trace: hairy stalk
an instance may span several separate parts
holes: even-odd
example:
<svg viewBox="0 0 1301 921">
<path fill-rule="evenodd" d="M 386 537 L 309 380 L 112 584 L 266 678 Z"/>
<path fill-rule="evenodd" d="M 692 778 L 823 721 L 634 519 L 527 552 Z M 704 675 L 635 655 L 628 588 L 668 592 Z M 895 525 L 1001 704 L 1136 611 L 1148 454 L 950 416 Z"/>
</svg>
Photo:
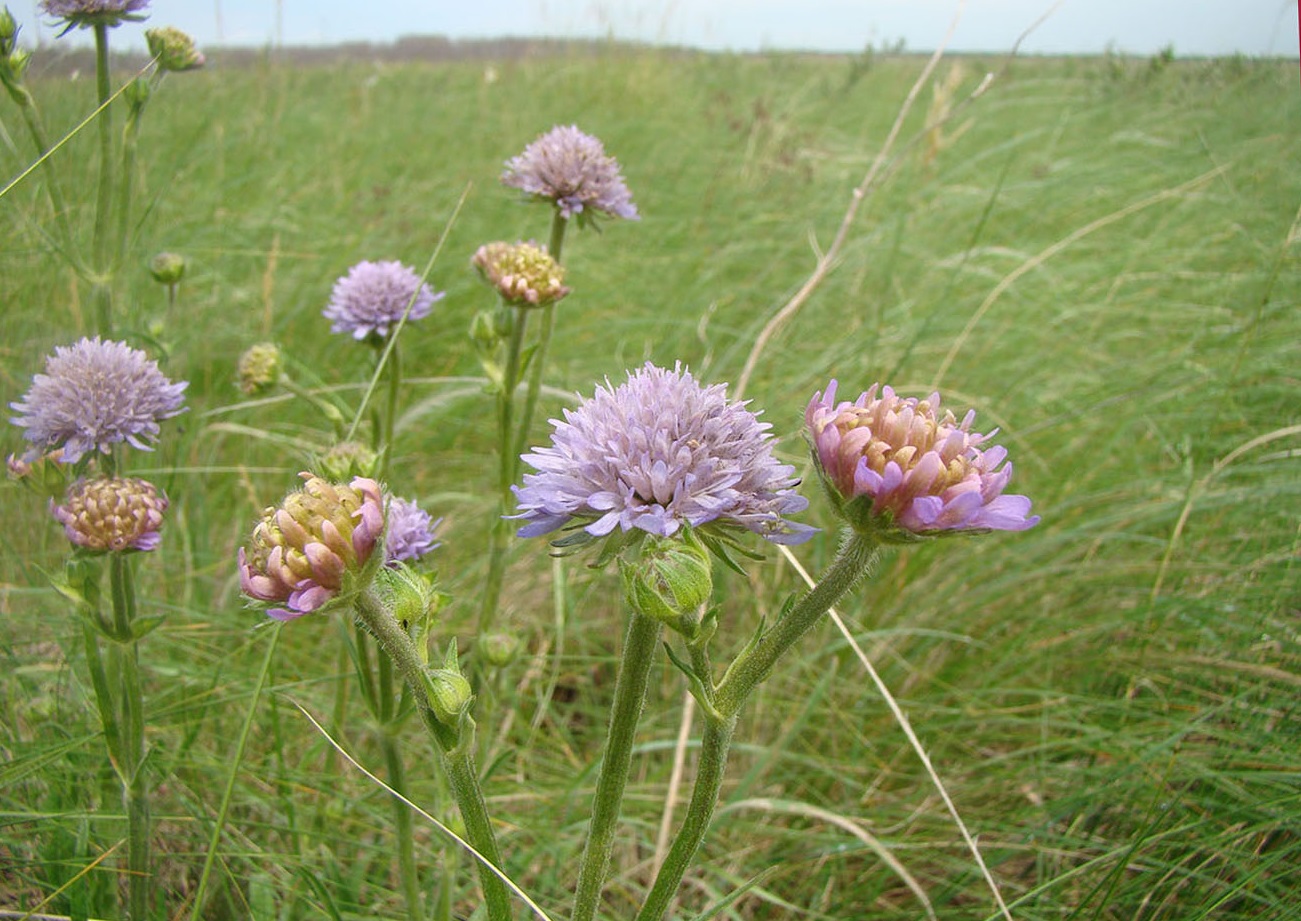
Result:
<svg viewBox="0 0 1301 921">
<path fill-rule="evenodd" d="M 880 546 L 876 538 L 846 529 L 842 534 L 840 549 L 831 566 L 815 586 L 806 593 L 770 628 L 752 645 L 740 654 L 728 669 L 717 689 L 715 703 L 717 710 L 726 717 L 735 716 L 755 687 L 768 677 L 777 661 L 842 597 L 871 571 L 879 555 Z"/>
<path fill-rule="evenodd" d="M 387 483 L 390 473 L 397 413 L 398 409 L 402 370 L 399 344 L 395 342 L 390 349 L 385 370 L 388 377 L 387 397 L 383 419 L 380 449 L 380 482 Z"/>
<path fill-rule="evenodd" d="M 108 26 L 101 21 L 94 24 L 96 51 L 96 82 L 98 99 L 101 109 L 98 120 L 100 157 L 93 244 L 92 298 L 95 308 L 98 330 L 101 335 L 107 337 L 112 334 L 113 329 L 110 255 L 114 176 L 113 136 L 111 110 L 107 104 L 112 95 L 111 90 L 108 47 Z"/>
<path fill-rule="evenodd" d="M 705 721 L 698 769 L 691 798 L 680 828 L 635 921 L 657 921 L 663 916 L 706 835 L 721 790 L 728 752 L 739 711 L 754 688 L 770 674 L 775 664 L 830 608 L 871 570 L 880 552 L 877 539 L 846 529 L 837 557 L 818 584 L 808 591 L 770 628 L 736 658 L 713 693 L 712 707 L 701 707 Z M 701 659 L 695 662 L 697 673 L 708 660 Z M 707 672 L 698 675 L 704 682 L 710 679 Z"/>
<path fill-rule="evenodd" d="M 142 692 L 138 665 L 138 644 L 132 633 L 136 610 L 136 599 L 129 558 L 114 552 L 110 557 L 111 596 L 117 641 L 112 648 L 110 658 L 117 683 L 120 744 L 118 767 L 128 824 L 128 916 L 134 921 L 147 919 L 151 886 L 150 867 L 150 820 L 146 774 L 143 766 L 146 754 Z"/>
<path fill-rule="evenodd" d="M 681 826 L 647 897 L 635 921 L 655 921 L 662 918 L 677 890 L 683 876 L 691 864 L 706 834 L 714 813 L 724 777 L 728 754 L 736 723 L 736 716 L 720 720 L 706 713 L 696 778 L 690 802 Z"/>
<path fill-rule="evenodd" d="M 497 615 L 506 562 L 506 551 L 510 528 L 505 516 L 510 512 L 511 489 L 518 467 L 518 459 L 512 454 L 515 392 L 518 386 L 528 312 L 521 308 L 516 308 L 502 379 L 502 388 L 497 401 L 498 442 L 499 458 L 497 489 L 497 515 L 489 532 L 488 565 L 478 623 L 478 635 L 482 636 L 491 630 Z"/>
<path fill-rule="evenodd" d="M 660 622 L 635 610 L 631 614 L 613 702 L 607 740 L 594 799 L 592 817 L 580 867 L 572 921 L 592 921 L 596 913 L 609 864 L 631 762 L 633 744 L 647 689 L 650 668 L 656 652 L 660 630 Z"/>
<path fill-rule="evenodd" d="M 499 515 L 489 533 L 488 568 L 478 626 L 480 637 L 490 630 L 496 618 L 505 571 L 505 555 L 510 526 L 502 519 L 511 511 L 512 487 L 518 477 L 521 456 L 527 448 L 528 438 L 538 401 L 547 353 L 554 333 L 554 303 L 542 308 L 539 338 L 531 359 L 523 410 L 518 420 L 514 420 L 514 400 L 520 377 L 520 365 L 526 321 L 531 309 L 517 308 L 503 376 L 503 391 L 499 396 L 498 410 L 499 464 Z M 557 209 L 553 214 L 548 251 L 558 264 L 568 222 Z"/>
<path fill-rule="evenodd" d="M 500 868 L 502 861 L 480 786 L 474 760 L 474 722 L 466 715 L 457 728 L 443 725 L 430 707 L 425 667 L 414 641 L 402 627 L 381 599 L 369 589 L 357 595 L 355 609 L 358 617 L 405 680 L 421 713 L 422 719 L 441 753 L 453 795 L 456 800 L 466 827 L 466 840 L 494 865 Z M 511 915 L 509 897 L 503 882 L 486 867 L 479 865 L 479 876 L 490 921 L 509 921 Z"/>
</svg>

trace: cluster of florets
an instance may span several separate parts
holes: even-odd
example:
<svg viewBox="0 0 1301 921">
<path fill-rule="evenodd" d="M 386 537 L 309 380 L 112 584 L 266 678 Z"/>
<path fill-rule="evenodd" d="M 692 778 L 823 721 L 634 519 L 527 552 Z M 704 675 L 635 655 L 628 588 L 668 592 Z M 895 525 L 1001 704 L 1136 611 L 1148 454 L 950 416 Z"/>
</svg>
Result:
<svg viewBox="0 0 1301 921">
<path fill-rule="evenodd" d="M 817 393 L 806 409 L 805 420 L 820 474 L 837 509 L 859 530 L 872 530 L 887 538 L 918 534 L 981 530 L 1025 530 L 1040 520 L 1030 515 L 1030 501 L 1026 496 L 1002 494 L 1013 473 L 1005 447 L 981 448 L 995 433 L 983 434 L 970 431 L 976 414 L 970 410 L 960 422 L 951 412 L 941 410 L 938 392 L 926 399 L 902 398 L 886 385 L 878 398 L 876 384 L 853 402 L 835 402 L 837 384 L 833 379 L 825 393 Z"/>
<path fill-rule="evenodd" d="M 514 243 L 496 242 L 483 245 L 475 253 L 472 263 L 488 283 L 492 285 L 506 303 L 527 307 L 537 307 L 555 303 L 570 293 L 570 289 L 564 285 L 564 270 L 549 254 L 545 248 L 531 241 Z"/>
<path fill-rule="evenodd" d="M 379 485 L 372 479 L 357 477 L 348 485 L 330 483 L 308 472 L 301 473 L 305 485 L 287 495 L 279 506 L 267 508 L 253 532 L 248 548 L 238 551 L 241 588 L 245 595 L 267 606 L 267 615 L 278 620 L 289 620 L 318 610 L 345 590 L 348 578 L 358 579 L 371 560 L 385 527 L 384 498 Z"/>
<path fill-rule="evenodd" d="M 64 528 L 65 534 L 71 543 L 86 550 L 104 552 L 153 551 L 160 542 L 164 514 L 169 504 L 168 499 L 152 484 L 142 479 L 101 477 L 79 480 L 69 487 L 63 504 L 50 503 L 53 516 Z"/>
<path fill-rule="evenodd" d="M 409 321 L 422 319 L 430 314 L 433 304 L 444 297 L 444 292 L 434 292 L 415 271 L 398 261 L 363 261 L 350 268 L 347 274 L 335 282 L 329 303 L 322 314 L 332 322 L 331 332 L 350 334 L 354 339 L 380 341 L 388 337 L 404 317 Z"/>
<path fill-rule="evenodd" d="M 528 145 L 521 154 L 507 161 L 501 180 L 507 186 L 519 189 L 536 198 L 553 203 L 558 212 L 566 219 L 576 217 L 583 221 L 592 219 L 595 213 L 631 220 L 640 219 L 616 160 L 607 154 L 601 141 L 573 126 L 557 126 Z"/>
<path fill-rule="evenodd" d="M 670 371 L 648 363 L 617 386 L 608 383 L 576 409 L 564 411 L 564 421 L 555 420 L 552 444 L 522 456 L 537 472 L 523 477 L 523 486 L 515 488 L 523 537 L 542 535 L 571 524 L 580 525 L 592 538 L 635 529 L 667 538 L 685 527 L 747 529 L 774 543 L 795 543 L 809 538 L 815 529 L 788 521 L 786 516 L 806 509 L 808 502 L 794 490 L 793 466 L 780 463 L 773 455 L 769 428 L 741 403 L 727 401 L 725 385 L 703 386 L 679 366 Z"/>
<path fill-rule="evenodd" d="M 187 382 L 171 383 L 143 352 L 117 341 L 84 338 L 70 347 L 57 347 L 54 355 L 46 359 L 45 373 L 35 375 L 32 386 L 22 399 L 9 405 L 20 414 L 10 421 L 25 429 L 24 436 L 31 444 L 28 460 L 55 448 L 62 448 L 64 462 L 74 463 L 91 450 L 107 455 L 113 445 L 124 442 L 138 449 L 149 450 L 159 434 L 159 421 L 184 413 L 183 395 Z"/>
</svg>

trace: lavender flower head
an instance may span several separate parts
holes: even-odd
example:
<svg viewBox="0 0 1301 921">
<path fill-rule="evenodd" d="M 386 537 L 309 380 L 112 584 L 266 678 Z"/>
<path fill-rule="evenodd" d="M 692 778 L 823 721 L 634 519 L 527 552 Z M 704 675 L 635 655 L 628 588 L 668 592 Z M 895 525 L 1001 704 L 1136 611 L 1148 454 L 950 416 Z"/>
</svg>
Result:
<svg viewBox="0 0 1301 921">
<path fill-rule="evenodd" d="M 593 397 L 553 422 L 552 446 L 536 449 L 522 458 L 539 472 L 523 476 L 523 486 L 514 488 L 523 525 L 519 537 L 539 536 L 571 523 L 581 524 L 589 536 L 602 537 L 619 528 L 625 533 L 636 529 L 666 538 L 686 526 L 749 530 L 775 543 L 799 543 L 812 535 L 814 528 L 785 520 L 784 516 L 804 510 L 809 502 L 794 491 L 793 467 L 781 464 L 773 457 L 768 424 L 762 422 L 741 403 L 728 403 L 723 383 L 704 387 L 679 365 L 671 372 L 648 363 L 619 386 L 598 387 Z"/>
<path fill-rule="evenodd" d="M 805 420 L 823 482 L 842 515 L 858 530 L 867 529 L 893 539 L 907 539 L 915 534 L 991 530 L 1024 530 L 1038 523 L 1039 516 L 1028 516 L 1031 504 L 1027 496 L 1002 494 L 1013 473 L 1005 447 L 980 448 L 998 431 L 982 434 L 969 431 L 976 413 L 969 411 L 960 423 L 950 411 L 941 412 L 938 392 L 923 400 L 900 397 L 887 385 L 878 399 L 876 384 L 853 402 L 835 402 L 837 382 L 832 380 L 824 394 L 816 394 L 806 409 Z"/>
<path fill-rule="evenodd" d="M 303 472 L 304 486 L 288 495 L 278 507 L 267 508 L 253 532 L 249 547 L 238 552 L 241 589 L 248 598 L 267 606 L 266 614 L 276 620 L 289 620 L 317 610 L 344 591 L 359 585 L 374 568 L 370 564 L 385 525 L 384 502 L 380 487 L 374 480 L 357 477 L 348 486 L 330 483 L 310 473 Z"/>
<path fill-rule="evenodd" d="M 124 22 L 138 22 L 146 18 L 142 13 L 147 10 L 150 0 L 41 0 L 40 7 L 45 14 L 65 22 L 67 27 L 62 34 L 75 27 L 89 28 L 101 23 L 113 28 Z"/>
<path fill-rule="evenodd" d="M 434 534 L 442 519 L 435 521 L 415 501 L 397 497 L 391 497 L 388 505 L 385 541 L 385 558 L 387 566 L 395 566 L 400 562 L 415 561 L 437 548 L 439 544 Z"/>
<path fill-rule="evenodd" d="M 638 220 L 639 216 L 616 160 L 606 154 L 600 140 L 581 131 L 575 126 L 557 126 L 528 145 L 521 154 L 509 160 L 501 177 L 502 183 L 541 199 L 552 201 L 562 216 L 567 219 L 577 216 L 581 221 L 592 220 L 594 211 L 618 218 Z"/>
<path fill-rule="evenodd" d="M 68 488 L 63 505 L 51 504 L 51 513 L 64 526 L 65 534 L 71 543 L 79 547 L 98 552 L 152 551 L 159 545 L 164 514 L 170 502 L 154 485 L 145 480 L 132 478 L 95 478 L 78 480 Z"/>
<path fill-rule="evenodd" d="M 351 268 L 346 276 L 339 278 L 334 285 L 330 301 L 322 314 L 332 322 L 331 332 L 351 334 L 355 340 L 384 340 L 406 313 L 408 321 L 428 317 L 434 303 L 444 297 L 444 292 L 435 293 L 412 269 L 397 261 L 370 262 L 362 261 Z"/>
<path fill-rule="evenodd" d="M 157 441 L 160 421 L 184 412 L 183 395 L 187 382 L 173 384 L 162 374 L 157 365 L 142 352 L 117 341 L 101 341 L 98 337 L 81 340 L 69 347 L 56 347 L 55 354 L 47 358 L 45 372 L 34 376 L 32 386 L 22 400 L 9 405 L 20 414 L 10 421 L 26 429 L 24 436 L 32 445 L 27 456 L 28 461 L 53 448 L 62 447 L 64 463 L 74 463 L 91 450 L 108 454 L 112 445 L 124 441 L 138 449 L 151 450 L 150 443 Z"/>
</svg>

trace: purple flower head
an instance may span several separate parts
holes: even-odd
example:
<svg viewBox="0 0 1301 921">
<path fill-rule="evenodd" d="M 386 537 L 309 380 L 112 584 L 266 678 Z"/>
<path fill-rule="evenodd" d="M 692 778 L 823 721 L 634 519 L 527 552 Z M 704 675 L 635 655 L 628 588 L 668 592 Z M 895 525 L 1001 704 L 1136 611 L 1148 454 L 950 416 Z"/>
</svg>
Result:
<svg viewBox="0 0 1301 921">
<path fill-rule="evenodd" d="M 147 10 L 150 0 L 41 0 L 40 7 L 45 14 L 65 22 L 66 27 L 63 34 L 75 27 L 89 28 L 101 23 L 113 28 L 124 22 L 138 22 L 146 18 L 142 13 Z"/>
<path fill-rule="evenodd" d="M 332 322 L 331 332 L 350 334 L 356 340 L 383 340 L 406 314 L 409 321 L 428 317 L 434 303 L 444 297 L 443 291 L 436 293 L 410 268 L 397 261 L 372 262 L 362 261 L 351 268 L 346 276 L 339 278 L 334 285 L 330 301 L 322 314 Z"/>
<path fill-rule="evenodd" d="M 393 566 L 400 562 L 415 561 L 440 546 L 434 534 L 442 519 L 435 521 L 415 501 L 391 496 L 388 507 L 385 552 L 386 565 Z"/>
<path fill-rule="evenodd" d="M 515 487 L 524 538 L 546 534 L 568 524 L 581 524 L 588 535 L 600 538 L 618 529 L 669 537 L 686 527 L 708 526 L 719 531 L 746 529 L 776 543 L 796 543 L 809 538 L 815 529 L 787 521 L 784 516 L 804 510 L 808 501 L 794 491 L 793 467 L 779 463 L 773 456 L 768 424 L 762 422 L 741 403 L 728 403 L 723 383 L 704 387 L 679 365 L 671 372 L 648 363 L 619 386 L 598 387 L 593 397 L 553 422 L 552 446 L 536 449 L 522 458 L 539 472 L 523 476 L 523 487 Z"/>
<path fill-rule="evenodd" d="M 835 402 L 837 382 L 832 380 L 824 394 L 816 394 L 806 409 L 805 421 L 822 481 L 838 510 L 858 530 L 869 530 L 894 540 L 906 540 L 917 534 L 993 530 L 1024 530 L 1038 523 L 1039 516 L 1028 516 L 1031 503 L 1026 496 L 1002 494 L 1013 473 L 1004 447 L 979 447 L 997 433 L 981 434 L 969 431 L 976 413 L 969 411 L 960 423 L 949 410 L 941 414 L 938 392 L 923 400 L 900 397 L 887 385 L 878 399 L 876 384 L 854 402 Z"/>
<path fill-rule="evenodd" d="M 577 216 L 581 221 L 592 220 L 594 211 L 618 218 L 637 220 L 639 216 L 616 160 L 606 154 L 600 140 L 584 133 L 575 126 L 557 126 L 528 145 L 522 153 L 508 161 L 501 178 L 502 183 L 539 198 L 551 201 L 565 219 Z"/>
<path fill-rule="evenodd" d="M 30 460 L 51 449 L 62 447 L 64 463 L 74 463 L 91 450 L 108 454 L 112 445 L 123 441 L 141 450 L 151 450 L 150 443 L 157 440 L 160 421 L 184 412 L 183 395 L 187 382 L 171 383 L 144 353 L 117 341 L 101 341 L 98 337 L 81 340 L 69 347 L 56 347 L 55 354 L 46 359 L 45 373 L 35 375 L 32 386 L 22 400 L 9 405 L 20 414 L 10 421 L 26 429 L 24 436 L 32 445 L 26 458 Z"/>
<path fill-rule="evenodd" d="M 169 504 L 168 499 L 152 484 L 142 479 L 126 478 L 79 479 L 68 488 L 63 505 L 50 502 L 52 515 L 61 523 L 70 542 L 79 547 L 97 552 L 152 551 L 160 544 L 163 515 Z"/>
<path fill-rule="evenodd" d="M 239 550 L 240 589 L 252 600 L 266 606 L 266 614 L 276 620 L 289 620 L 317 610 L 344 591 L 359 586 L 375 569 L 370 564 L 385 525 L 384 498 L 376 481 L 355 477 L 348 486 L 330 483 L 308 472 L 300 473 L 305 485 L 289 494 L 279 506 L 266 509 L 247 547 Z"/>
</svg>

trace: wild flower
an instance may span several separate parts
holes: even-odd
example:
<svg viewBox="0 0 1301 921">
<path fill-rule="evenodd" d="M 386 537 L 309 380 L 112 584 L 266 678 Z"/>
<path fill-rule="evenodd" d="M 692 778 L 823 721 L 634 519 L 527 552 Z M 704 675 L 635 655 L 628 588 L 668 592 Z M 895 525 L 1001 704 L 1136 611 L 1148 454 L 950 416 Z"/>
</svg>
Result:
<svg viewBox="0 0 1301 921">
<path fill-rule="evenodd" d="M 532 241 L 514 243 L 494 242 L 480 246 L 472 259 L 472 263 L 487 283 L 493 286 L 506 303 L 526 307 L 536 307 L 554 303 L 564 298 L 571 290 L 563 284 L 565 269 L 553 260 L 545 248 Z"/>
<path fill-rule="evenodd" d="M 40 9 L 46 14 L 67 24 L 64 33 L 76 27 L 89 28 L 99 24 L 114 28 L 124 22 L 138 22 L 146 18 L 143 14 L 148 8 L 150 0 L 41 0 Z"/>
<path fill-rule="evenodd" d="M 543 535 L 570 524 L 581 527 L 593 539 L 620 529 L 670 537 L 686 526 L 720 532 L 745 529 L 775 543 L 797 543 L 810 537 L 814 529 L 783 517 L 806 509 L 808 501 L 794 491 L 793 469 L 773 457 L 768 424 L 760 422 L 744 403 L 728 403 L 725 384 L 702 386 L 679 365 L 670 371 L 648 363 L 616 388 L 608 382 L 574 410 L 564 410 L 564 421 L 553 420 L 552 446 L 539 448 L 521 458 L 539 472 L 524 475 L 522 487 L 515 487 L 522 537 Z"/>
<path fill-rule="evenodd" d="M 521 154 L 507 161 L 501 180 L 506 186 L 516 188 L 539 199 L 551 201 L 565 219 L 577 217 L 582 221 L 592 220 L 595 211 L 613 217 L 636 220 L 639 216 L 616 160 L 606 154 L 601 141 L 571 125 L 555 127 L 529 144 Z"/>
<path fill-rule="evenodd" d="M 892 388 L 874 385 L 854 402 L 836 402 L 837 381 L 832 380 L 824 393 L 816 394 L 806 408 L 805 419 L 815 461 L 827 492 L 840 513 L 858 530 L 871 530 L 889 539 L 909 539 L 912 535 L 985 530 L 1024 530 L 1039 522 L 1039 516 L 1029 516 L 1031 502 L 1026 496 L 1002 494 L 1013 473 L 1004 447 L 980 447 L 997 433 L 981 434 L 970 431 L 976 413 L 969 411 L 960 423 L 950 411 L 941 412 L 938 392 L 923 400 L 899 397 Z"/>
<path fill-rule="evenodd" d="M 239 550 L 240 589 L 274 620 L 289 620 L 317 610 L 344 592 L 358 589 L 375 567 L 370 564 L 385 524 L 383 495 L 377 482 L 366 478 L 354 478 L 349 485 L 332 484 L 308 472 L 300 473 L 305 485 L 289 493 L 278 507 L 268 507 L 253 532 L 248 548 Z"/>
<path fill-rule="evenodd" d="M 184 412 L 183 394 L 188 382 L 172 383 L 143 352 L 118 341 L 107 341 L 84 338 L 69 347 L 56 347 L 54 355 L 46 359 L 45 373 L 35 375 L 29 392 L 9 406 L 20 414 L 10 421 L 26 430 L 23 435 L 31 444 L 27 457 L 28 461 L 53 448 L 62 448 L 64 463 L 75 463 L 86 453 L 95 450 L 107 455 L 112 445 L 123 441 L 140 450 L 150 450 L 160 431 L 159 422 Z"/>
<path fill-rule="evenodd" d="M 391 497 L 389 501 L 385 537 L 385 555 L 386 565 L 393 566 L 401 562 L 412 562 L 435 550 L 439 545 L 434 533 L 443 519 L 435 520 L 414 501 L 398 497 Z"/>
<path fill-rule="evenodd" d="M 100 478 L 79 479 L 68 488 L 63 505 L 51 503 L 51 513 L 62 526 L 70 542 L 79 547 L 99 552 L 150 551 L 155 550 L 161 539 L 163 516 L 169 505 L 167 497 L 148 481 L 135 478 Z"/>
<path fill-rule="evenodd" d="M 206 62 L 204 55 L 198 50 L 192 38 L 184 32 L 173 27 L 163 27 L 146 30 L 145 35 L 150 54 L 155 58 L 160 69 L 166 71 L 181 72 L 201 68 Z"/>
<path fill-rule="evenodd" d="M 363 261 L 350 268 L 347 275 L 336 280 L 329 303 L 322 314 L 332 322 L 331 332 L 350 334 L 354 339 L 380 341 L 387 337 L 406 313 L 408 320 L 417 320 L 428 316 L 434 303 L 444 297 L 444 292 L 435 293 L 412 269 L 397 261 Z"/>
</svg>

